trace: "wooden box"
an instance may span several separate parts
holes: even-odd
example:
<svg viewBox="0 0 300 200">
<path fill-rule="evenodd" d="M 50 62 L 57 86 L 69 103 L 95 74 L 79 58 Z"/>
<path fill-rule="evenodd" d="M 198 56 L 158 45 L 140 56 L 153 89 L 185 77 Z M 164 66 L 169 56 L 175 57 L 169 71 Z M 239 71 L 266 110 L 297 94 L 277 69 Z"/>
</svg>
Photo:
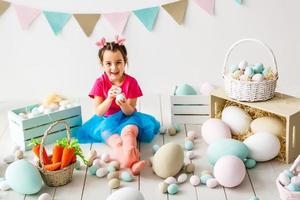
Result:
<svg viewBox="0 0 300 200">
<path fill-rule="evenodd" d="M 285 131 L 286 129 L 285 138 L 285 147 L 281 147 L 285 150 L 285 155 L 284 162 L 288 163 L 292 162 L 300 153 L 300 99 L 298 98 L 279 93 L 275 93 L 275 97 L 267 101 L 251 103 L 247 102 L 240 102 L 235 100 L 228 97 L 222 89 L 219 89 L 212 92 L 210 96 L 210 117 L 215 118 L 220 111 L 222 111 L 226 102 L 232 102 L 260 110 L 266 112 L 274 114 L 279 117 L 285 119 Z"/>
<path fill-rule="evenodd" d="M 10 135 L 14 143 L 19 146 L 24 150 L 28 150 L 32 148 L 28 146 L 32 138 L 41 139 L 46 129 L 54 122 L 59 120 L 63 120 L 67 122 L 71 129 L 71 133 L 75 132 L 80 127 L 82 123 L 81 110 L 81 106 L 79 105 L 68 108 L 60 111 L 59 110 L 48 114 L 42 114 L 32 118 L 24 119 L 17 114 L 22 112 L 31 111 L 35 107 L 39 106 L 39 104 L 34 105 L 26 106 L 27 107 L 12 110 L 8 112 L 8 116 L 10 131 Z M 45 144 L 49 144 L 54 143 L 58 139 L 66 137 L 66 130 L 64 126 L 60 125 L 52 129 L 47 137 Z"/>
<path fill-rule="evenodd" d="M 187 124 L 201 124 L 205 122 L 209 117 L 209 98 L 208 96 L 200 95 L 193 95 L 177 96 L 173 95 L 170 97 L 171 103 L 171 119 L 172 123 Z"/>
</svg>

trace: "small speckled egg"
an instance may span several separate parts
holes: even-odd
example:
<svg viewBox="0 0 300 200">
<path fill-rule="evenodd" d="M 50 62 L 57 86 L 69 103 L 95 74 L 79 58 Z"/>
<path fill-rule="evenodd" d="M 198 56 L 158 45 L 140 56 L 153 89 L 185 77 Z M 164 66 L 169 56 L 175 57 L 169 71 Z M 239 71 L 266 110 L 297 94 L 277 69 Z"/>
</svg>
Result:
<svg viewBox="0 0 300 200">
<path fill-rule="evenodd" d="M 230 72 L 233 73 L 238 70 L 239 70 L 239 66 L 235 64 L 232 64 L 230 67 Z"/>
<path fill-rule="evenodd" d="M 212 175 L 211 171 L 207 170 L 203 170 L 202 172 L 201 170 L 201 176 L 208 175 Z"/>
<path fill-rule="evenodd" d="M 248 75 L 242 74 L 244 75 L 241 75 L 239 80 L 242 81 L 250 81 L 251 79 Z"/>
<path fill-rule="evenodd" d="M 192 163 L 187 164 L 184 168 L 184 171 L 187 173 L 193 173 L 195 170 L 195 165 Z"/>
<path fill-rule="evenodd" d="M 5 156 L 3 159 L 4 162 L 8 164 L 9 164 L 15 161 L 15 156 L 13 155 L 7 155 L 9 156 Z"/>
<path fill-rule="evenodd" d="M 192 137 L 193 139 L 197 139 L 198 135 L 195 131 L 188 131 L 187 133 L 187 137 Z"/>
<path fill-rule="evenodd" d="M 167 178 L 163 181 L 170 185 L 171 184 L 176 184 L 177 182 L 175 178 L 173 177 L 169 177 Z"/>
<path fill-rule="evenodd" d="M 76 160 L 75 168 L 76 170 L 80 170 L 81 168 L 81 164 L 80 160 Z"/>
<path fill-rule="evenodd" d="M 103 153 L 101 156 L 101 160 L 105 162 L 109 162 L 110 161 L 110 157 L 108 153 Z"/>
<path fill-rule="evenodd" d="M 22 159 L 23 159 L 24 155 L 23 156 L 23 151 L 19 150 L 18 149 L 15 153 L 15 158 L 19 160 Z"/>
<path fill-rule="evenodd" d="M 240 70 L 236 70 L 236 71 L 232 73 L 232 78 L 237 79 L 241 78 L 239 77 L 244 73 Z"/>
<path fill-rule="evenodd" d="M 102 164 L 102 161 L 100 159 L 96 159 L 94 160 L 93 161 L 93 165 L 95 165 L 99 167 L 100 168 Z"/>
<path fill-rule="evenodd" d="M 173 136 L 177 134 L 176 128 L 172 127 L 168 128 L 168 134 L 171 136 Z"/>
<path fill-rule="evenodd" d="M 207 187 L 212 188 L 214 188 L 219 185 L 218 181 L 214 178 L 209 178 L 211 179 L 208 179 L 206 183 Z"/>
<path fill-rule="evenodd" d="M 292 171 L 291 173 L 291 171 L 287 169 L 282 172 L 284 173 L 290 178 L 292 178 L 294 175 Z"/>
<path fill-rule="evenodd" d="M 291 178 L 291 183 L 296 184 L 294 185 L 299 185 L 300 187 L 300 177 L 299 176 L 295 176 Z"/>
<path fill-rule="evenodd" d="M 160 147 L 160 146 L 156 144 L 152 146 L 152 151 L 153 155 L 157 152 Z"/>
<path fill-rule="evenodd" d="M 246 159 L 244 162 L 245 165 L 247 169 L 250 169 L 255 167 L 256 165 L 256 161 L 253 159 Z"/>
<path fill-rule="evenodd" d="M 246 76 L 251 77 L 254 75 L 254 71 L 252 67 L 249 66 L 248 68 L 247 66 L 244 72 L 244 75 L 248 75 Z"/>
<path fill-rule="evenodd" d="M 249 199 L 250 200 L 259 200 L 259 198 L 255 196 L 254 196 Z"/>
<path fill-rule="evenodd" d="M 160 134 L 164 134 L 167 133 L 167 127 L 163 126 L 161 126 L 160 129 Z"/>
<path fill-rule="evenodd" d="M 107 166 L 108 173 L 109 172 L 115 172 L 116 170 L 114 166 L 111 165 Z"/>
<path fill-rule="evenodd" d="M 192 175 L 190 178 L 190 183 L 194 186 L 196 186 L 200 184 L 200 180 L 199 176 L 195 175 Z"/>
<path fill-rule="evenodd" d="M 192 150 L 194 146 L 193 142 L 189 140 L 186 140 L 184 144 L 184 148 L 187 150 Z"/>
<path fill-rule="evenodd" d="M 120 187 L 120 180 L 115 178 L 111 179 L 108 183 L 108 185 L 111 189 L 115 189 Z"/>
<path fill-rule="evenodd" d="M 195 155 L 194 151 L 187 151 L 186 153 L 186 157 L 189 159 L 193 159 L 195 156 Z"/>
<path fill-rule="evenodd" d="M 92 165 L 92 166 L 88 168 L 88 173 L 91 175 L 96 175 L 96 170 L 97 172 L 98 168 L 96 165 Z"/>
<path fill-rule="evenodd" d="M 100 178 L 101 178 L 107 175 L 108 174 L 108 170 L 105 168 L 99 168 L 96 172 L 96 176 Z"/>
<path fill-rule="evenodd" d="M 188 178 L 186 173 L 183 173 L 179 175 L 177 179 L 178 184 L 179 183 L 183 183 L 186 182 L 187 178 Z"/>
<path fill-rule="evenodd" d="M 119 101 L 126 99 L 125 98 L 125 96 L 121 93 L 122 94 L 118 94 L 116 97 L 116 100 Z"/>
<path fill-rule="evenodd" d="M 262 73 L 264 69 L 264 67 L 262 63 L 258 63 L 254 65 L 253 68 L 255 74 Z"/>
<path fill-rule="evenodd" d="M 206 185 L 208 180 L 212 178 L 214 178 L 210 175 L 204 175 L 200 177 L 200 180 L 201 184 L 202 184 Z"/>
<path fill-rule="evenodd" d="M 172 184 L 168 186 L 167 190 L 169 194 L 173 194 L 172 195 L 177 193 L 178 191 L 178 186 L 176 184 Z"/>
<path fill-rule="evenodd" d="M 38 199 L 39 200 L 52 200 L 52 199 L 51 195 L 47 193 L 44 193 L 40 195 Z"/>
<path fill-rule="evenodd" d="M 8 183 L 6 182 L 8 181 L 3 180 L 5 181 L 1 181 L 0 184 L 0 191 L 3 190 L 1 191 L 6 191 L 10 189 L 10 187 Z"/>
<path fill-rule="evenodd" d="M 292 183 L 291 183 L 285 187 L 287 188 L 287 189 L 293 192 L 299 192 L 300 190 L 300 186 Z"/>
<path fill-rule="evenodd" d="M 123 171 L 120 176 L 122 178 L 120 179 L 126 182 L 131 182 L 133 179 L 132 175 L 128 172 L 127 171 Z"/>
<path fill-rule="evenodd" d="M 281 184 L 285 186 L 289 184 L 290 184 L 291 180 L 289 176 L 286 174 L 282 172 L 281 174 L 280 172 L 278 179 Z"/>
<path fill-rule="evenodd" d="M 264 80 L 264 78 L 262 74 L 255 74 L 252 78 L 251 80 L 256 82 L 260 82 Z"/>
<path fill-rule="evenodd" d="M 113 172 L 108 173 L 107 178 L 109 180 L 114 179 L 112 178 L 116 178 L 119 179 L 120 175 L 121 174 L 117 171 Z"/>
<path fill-rule="evenodd" d="M 159 183 L 158 188 L 159 186 L 159 191 L 162 193 L 166 193 L 167 192 L 168 184 L 164 182 L 160 182 L 162 183 Z"/>
<path fill-rule="evenodd" d="M 115 160 L 113 162 L 112 160 L 109 164 L 109 166 L 111 166 L 115 168 L 115 170 L 119 170 L 120 168 L 120 162 Z"/>
<path fill-rule="evenodd" d="M 246 60 L 242 60 L 242 62 L 241 60 L 238 66 L 240 70 L 246 70 L 244 69 L 248 66 L 248 62 Z"/>
</svg>

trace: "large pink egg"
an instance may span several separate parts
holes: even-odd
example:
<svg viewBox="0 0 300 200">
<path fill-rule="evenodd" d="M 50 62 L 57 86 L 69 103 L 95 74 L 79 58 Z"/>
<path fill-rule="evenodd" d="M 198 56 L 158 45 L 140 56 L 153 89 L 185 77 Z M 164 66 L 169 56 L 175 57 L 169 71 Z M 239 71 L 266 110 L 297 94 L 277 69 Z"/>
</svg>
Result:
<svg viewBox="0 0 300 200">
<path fill-rule="evenodd" d="M 225 187 L 234 187 L 239 185 L 244 179 L 246 172 L 246 170 L 243 161 L 239 158 L 235 156 L 229 155 L 228 156 L 224 156 L 219 159 L 216 163 L 214 167 L 214 175 L 217 180 L 219 184 Z"/>
<path fill-rule="evenodd" d="M 231 138 L 231 133 L 230 129 L 222 120 L 214 118 L 210 118 L 212 119 L 208 119 L 202 126 L 201 130 L 203 139 L 204 139 L 206 143 L 210 144 L 220 139 L 224 139 Z"/>
</svg>

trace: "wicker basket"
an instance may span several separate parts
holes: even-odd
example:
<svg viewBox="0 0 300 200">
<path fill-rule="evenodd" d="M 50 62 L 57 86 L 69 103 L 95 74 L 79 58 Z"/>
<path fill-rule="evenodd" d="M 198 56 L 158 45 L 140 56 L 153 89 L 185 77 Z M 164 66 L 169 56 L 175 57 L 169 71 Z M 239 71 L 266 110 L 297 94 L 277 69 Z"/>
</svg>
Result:
<svg viewBox="0 0 300 200">
<path fill-rule="evenodd" d="M 227 95 L 231 98 L 241 101 L 252 102 L 260 101 L 264 101 L 273 98 L 275 90 L 278 77 L 278 72 L 276 59 L 273 52 L 266 44 L 259 40 L 255 39 L 242 39 L 231 46 L 228 51 L 225 57 L 223 69 L 223 77 L 225 85 L 225 91 Z M 226 73 L 227 65 L 228 60 L 231 53 L 234 48 L 242 43 L 251 41 L 249 42 L 255 42 L 263 46 L 270 54 L 272 58 L 275 69 L 274 73 L 275 77 L 274 80 L 265 80 L 260 82 L 246 81 L 241 81 L 233 78 Z"/>
<path fill-rule="evenodd" d="M 46 171 L 44 170 L 44 166 L 43 159 L 40 159 L 38 168 L 41 174 L 44 181 L 48 186 L 52 186 L 56 187 L 57 186 L 61 186 L 71 182 L 73 174 L 73 171 L 75 167 L 75 163 L 72 164 L 62 169 L 54 171 Z M 64 125 L 67 131 L 67 135 L 68 143 L 69 145 L 71 140 L 70 135 L 70 129 L 67 123 L 63 121 L 57 121 L 51 125 L 50 126 L 45 132 L 41 142 L 40 151 L 40 158 L 42 158 L 43 152 L 44 142 L 48 134 L 53 127 L 59 124 L 60 124 Z"/>
<path fill-rule="evenodd" d="M 277 178 L 276 181 L 276 185 L 280 195 L 281 200 L 300 200 L 300 192 L 292 192 L 287 189 L 279 182 L 279 178 Z M 299 155 L 292 165 L 289 170 L 293 172 L 300 172 L 297 169 L 297 167 L 300 167 L 300 155 Z"/>
</svg>

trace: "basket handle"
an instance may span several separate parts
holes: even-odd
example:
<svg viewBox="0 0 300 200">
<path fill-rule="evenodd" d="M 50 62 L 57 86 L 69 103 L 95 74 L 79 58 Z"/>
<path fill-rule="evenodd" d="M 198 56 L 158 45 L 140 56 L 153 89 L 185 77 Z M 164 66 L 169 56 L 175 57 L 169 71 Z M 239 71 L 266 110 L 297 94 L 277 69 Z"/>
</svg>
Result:
<svg viewBox="0 0 300 200">
<path fill-rule="evenodd" d="M 64 125 L 67 131 L 67 136 L 68 144 L 70 144 L 71 140 L 70 132 L 70 128 L 68 124 L 64 121 L 57 121 L 55 122 L 48 127 L 48 128 L 44 133 L 40 146 L 40 153 L 39 151 L 40 159 L 39 158 L 41 166 L 44 170 L 44 163 L 42 157 L 43 159 L 43 155 L 44 141 L 45 141 L 48 134 L 52 129 L 54 127 L 57 125 L 61 124 Z"/>
<path fill-rule="evenodd" d="M 298 155 L 298 156 L 295 160 L 291 167 L 290 166 L 290 171 L 295 171 L 296 169 L 300 164 L 300 155 Z"/>
<path fill-rule="evenodd" d="M 278 76 L 278 71 L 277 62 L 274 54 L 272 50 L 268 45 L 261 41 L 257 39 L 250 38 L 246 38 L 238 41 L 231 45 L 231 46 L 227 52 L 224 60 L 223 69 L 223 77 L 224 77 L 228 60 L 230 55 L 234 48 L 238 46 L 242 43 L 247 42 L 255 42 L 263 46 L 269 53 L 272 58 L 272 60 L 276 70 L 275 73 L 274 71 L 277 80 Z"/>
</svg>

